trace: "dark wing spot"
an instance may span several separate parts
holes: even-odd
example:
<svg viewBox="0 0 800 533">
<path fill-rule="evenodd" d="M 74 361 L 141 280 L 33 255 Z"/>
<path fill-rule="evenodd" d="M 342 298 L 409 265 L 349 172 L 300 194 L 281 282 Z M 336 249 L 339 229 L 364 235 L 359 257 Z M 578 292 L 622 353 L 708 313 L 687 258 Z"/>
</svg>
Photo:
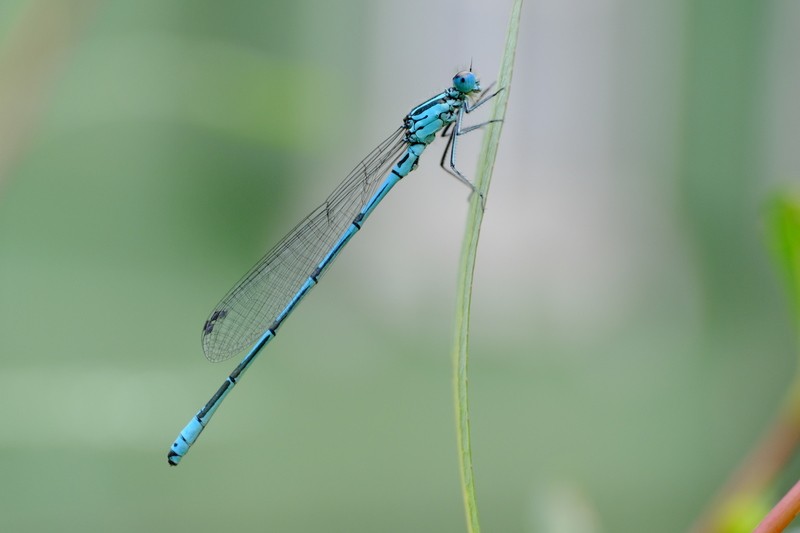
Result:
<svg viewBox="0 0 800 533">
<path fill-rule="evenodd" d="M 203 334 L 206 335 L 210 334 L 213 330 L 214 326 L 217 321 L 222 319 L 226 317 L 228 313 L 226 310 L 219 310 L 212 313 L 211 317 L 205 323 L 203 327 Z"/>
</svg>

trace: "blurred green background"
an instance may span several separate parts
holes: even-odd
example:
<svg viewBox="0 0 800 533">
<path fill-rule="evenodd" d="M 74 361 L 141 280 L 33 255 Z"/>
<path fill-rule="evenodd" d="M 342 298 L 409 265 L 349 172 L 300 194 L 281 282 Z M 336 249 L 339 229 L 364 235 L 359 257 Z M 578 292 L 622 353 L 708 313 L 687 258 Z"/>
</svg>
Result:
<svg viewBox="0 0 800 533">
<path fill-rule="evenodd" d="M 496 77 L 511 3 L 412 0 L 394 2 L 299 0 L 292 2 L 1 0 L 0 13 L 0 531 L 464 531 L 456 458 L 450 364 L 456 268 L 469 191 L 439 170 L 437 146 L 381 206 L 312 296 L 294 314 L 179 468 L 168 468 L 165 454 L 178 432 L 236 364 L 207 364 L 199 344 L 201 326 L 218 299 L 273 244 L 324 198 L 356 162 L 397 126 L 409 108 L 447 86 L 454 73 L 472 62 L 485 83 Z M 539 1 L 524 6 L 515 78 L 479 250 L 473 310 L 471 380 L 473 451 L 481 516 L 485 531 L 659 533 L 685 530 L 770 421 L 794 370 L 796 346 L 788 299 L 769 252 L 764 224 L 765 202 L 800 177 L 800 62 L 800 5 L 797 1 Z M 480 139 L 476 133 L 461 148 L 461 168 L 472 169 Z"/>
</svg>

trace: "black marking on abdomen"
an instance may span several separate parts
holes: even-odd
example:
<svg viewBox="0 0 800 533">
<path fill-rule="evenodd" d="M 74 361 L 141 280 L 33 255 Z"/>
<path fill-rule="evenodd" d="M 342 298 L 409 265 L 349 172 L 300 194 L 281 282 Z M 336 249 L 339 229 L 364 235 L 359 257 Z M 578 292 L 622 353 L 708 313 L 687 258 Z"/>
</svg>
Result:
<svg viewBox="0 0 800 533">
<path fill-rule="evenodd" d="M 219 399 L 227 390 L 227 389 L 236 383 L 229 377 L 220 387 L 211 399 L 207 403 L 203 408 L 196 416 L 199 423 L 204 427 L 202 419 L 211 407 L 216 404 Z"/>
</svg>

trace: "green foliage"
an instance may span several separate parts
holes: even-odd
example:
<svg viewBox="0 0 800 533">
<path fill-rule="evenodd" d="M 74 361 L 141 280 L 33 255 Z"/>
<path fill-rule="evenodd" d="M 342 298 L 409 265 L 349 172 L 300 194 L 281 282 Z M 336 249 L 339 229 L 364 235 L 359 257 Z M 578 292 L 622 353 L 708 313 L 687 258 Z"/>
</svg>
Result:
<svg viewBox="0 0 800 533">
<path fill-rule="evenodd" d="M 788 286 L 789 294 L 793 304 L 796 321 L 800 327 L 800 195 L 784 193 L 780 195 L 772 202 L 769 212 L 770 229 L 774 253 L 778 261 L 782 266 Z"/>
</svg>

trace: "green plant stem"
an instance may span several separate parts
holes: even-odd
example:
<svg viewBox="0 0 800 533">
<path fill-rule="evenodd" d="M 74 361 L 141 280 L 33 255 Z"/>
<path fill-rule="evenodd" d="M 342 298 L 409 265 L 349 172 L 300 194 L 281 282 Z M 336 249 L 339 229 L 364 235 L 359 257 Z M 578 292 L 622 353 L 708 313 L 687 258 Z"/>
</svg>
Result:
<svg viewBox="0 0 800 533">
<path fill-rule="evenodd" d="M 457 443 L 462 487 L 468 531 L 474 533 L 480 532 L 471 453 L 470 429 L 468 399 L 468 351 L 470 311 L 474 269 L 481 224 L 483 217 L 483 206 L 487 200 L 490 181 L 503 124 L 510 88 L 522 0 L 515 0 L 509 24 L 503 60 L 497 82 L 502 91 L 495 97 L 490 119 L 498 121 L 487 125 L 475 180 L 476 189 L 482 193 L 483 200 L 477 195 L 473 195 L 469 210 L 458 273 L 456 319 L 453 349 Z"/>
</svg>

